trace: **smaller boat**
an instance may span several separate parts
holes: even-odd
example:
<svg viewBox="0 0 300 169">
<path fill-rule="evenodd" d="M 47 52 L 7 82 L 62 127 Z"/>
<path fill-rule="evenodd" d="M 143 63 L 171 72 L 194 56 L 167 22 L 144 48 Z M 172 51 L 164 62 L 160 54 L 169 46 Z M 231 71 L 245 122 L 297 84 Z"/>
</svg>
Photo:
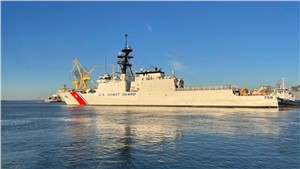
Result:
<svg viewBox="0 0 300 169">
<path fill-rule="evenodd" d="M 300 85 L 295 85 L 297 86 L 293 86 L 292 85 L 291 90 L 292 93 L 295 97 L 296 103 L 297 101 L 300 102 Z"/>
<path fill-rule="evenodd" d="M 281 80 L 279 80 L 273 90 L 274 95 L 277 97 L 279 105 L 282 106 L 296 106 L 300 104 L 295 101 L 295 97 L 292 93 L 291 89 L 286 87 L 285 82 L 283 77 Z"/>
<path fill-rule="evenodd" d="M 58 94 L 52 94 L 54 95 L 50 96 L 46 99 L 43 101 L 48 103 L 61 102 L 62 101 L 60 96 L 56 95 Z"/>
<path fill-rule="evenodd" d="M 300 102 L 284 99 L 282 99 L 278 98 L 278 102 L 279 106 L 288 106 L 286 107 L 294 106 L 292 107 L 296 106 L 300 106 Z"/>
</svg>

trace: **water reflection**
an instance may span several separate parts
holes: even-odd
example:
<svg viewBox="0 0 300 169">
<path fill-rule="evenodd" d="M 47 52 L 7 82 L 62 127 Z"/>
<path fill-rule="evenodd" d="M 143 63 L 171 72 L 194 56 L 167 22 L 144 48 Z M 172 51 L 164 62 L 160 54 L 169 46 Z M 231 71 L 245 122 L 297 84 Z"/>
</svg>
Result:
<svg viewBox="0 0 300 169">
<path fill-rule="evenodd" d="M 158 142 L 168 138 L 174 138 L 181 135 L 184 131 L 190 132 L 192 131 L 196 131 L 200 133 L 212 134 L 233 135 L 244 134 L 248 135 L 260 133 L 263 134 L 278 134 L 278 127 L 272 119 L 277 117 L 279 114 L 279 109 L 210 109 L 188 108 L 178 108 L 134 107 L 89 107 L 88 109 L 98 114 L 98 116 L 102 117 L 96 120 L 98 130 L 108 130 L 117 131 L 123 130 L 128 132 L 133 130 L 136 138 L 140 141 L 154 142 Z M 127 131 L 126 128 L 132 129 Z"/>
<path fill-rule="evenodd" d="M 131 114 L 130 112 L 126 112 L 125 118 L 124 121 L 124 134 L 120 136 L 119 143 L 118 151 L 121 153 L 119 155 L 121 160 L 121 164 L 120 167 L 125 168 L 133 168 L 134 166 L 135 165 L 131 162 L 135 159 L 133 159 L 132 150 L 133 152 L 132 148 L 135 135 L 132 133 L 131 124 Z"/>
<path fill-rule="evenodd" d="M 52 105 L 34 108 L 34 105 L 29 108 L 9 106 L 2 109 L 2 117 L 5 123 L 2 123 L 2 141 L 3 145 L 2 154 L 2 161 L 4 168 L 131 168 L 263 168 L 299 168 L 300 143 L 299 130 L 300 109 L 213 109 L 193 108 L 117 107 L 100 107 L 78 106 Z"/>
<path fill-rule="evenodd" d="M 67 153 L 67 166 L 72 167 L 77 166 L 82 162 L 80 161 L 86 160 L 87 157 L 91 155 L 89 148 L 90 149 L 91 148 L 91 144 L 95 145 L 95 143 L 90 140 L 90 124 L 94 122 L 92 122 L 93 117 L 88 114 L 88 112 L 85 112 L 85 108 L 81 106 L 75 106 L 71 107 L 67 107 L 70 112 L 67 117 L 66 116 L 63 120 L 69 123 L 66 127 L 65 125 L 66 128 L 69 132 L 70 136 L 69 140 L 70 140 L 64 147 L 64 148 Z"/>
<path fill-rule="evenodd" d="M 282 123 L 275 120 L 281 113 L 278 109 L 246 109 L 194 108 L 144 107 L 96 107 L 91 107 L 87 106 L 78 108 L 74 107 L 72 114 L 72 127 L 71 131 L 72 135 L 72 155 L 71 159 L 75 162 L 81 159 L 85 156 L 84 149 L 95 149 L 97 156 L 92 158 L 96 158 L 101 165 L 105 161 L 114 161 L 116 166 L 122 168 L 134 168 L 137 164 L 136 158 L 147 158 L 145 157 L 140 157 L 136 155 L 146 150 L 151 153 L 153 151 L 158 152 L 162 151 L 162 145 L 168 143 L 168 149 L 176 148 L 176 144 L 187 135 L 215 135 L 224 137 L 262 135 L 271 135 L 276 136 L 281 133 L 281 127 Z M 93 141 L 85 141 L 86 137 L 91 137 Z"/>
</svg>

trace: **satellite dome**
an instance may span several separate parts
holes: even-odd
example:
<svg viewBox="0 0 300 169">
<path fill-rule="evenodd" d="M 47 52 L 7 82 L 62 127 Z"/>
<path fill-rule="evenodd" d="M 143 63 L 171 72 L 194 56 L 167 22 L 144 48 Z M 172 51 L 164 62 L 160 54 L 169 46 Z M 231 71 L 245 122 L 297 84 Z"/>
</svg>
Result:
<svg viewBox="0 0 300 169">
<path fill-rule="evenodd" d="M 132 49 L 131 45 L 127 45 L 127 49 Z"/>
<path fill-rule="evenodd" d="M 118 56 L 122 56 L 123 53 L 120 51 L 118 52 Z"/>
</svg>

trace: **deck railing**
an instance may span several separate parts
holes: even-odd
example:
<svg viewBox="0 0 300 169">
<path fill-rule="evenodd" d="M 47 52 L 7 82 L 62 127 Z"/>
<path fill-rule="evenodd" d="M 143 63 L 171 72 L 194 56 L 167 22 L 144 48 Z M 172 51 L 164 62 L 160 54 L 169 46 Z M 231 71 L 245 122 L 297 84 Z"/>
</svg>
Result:
<svg viewBox="0 0 300 169">
<path fill-rule="evenodd" d="M 228 85 L 230 86 L 194 86 L 181 88 L 177 88 L 176 91 L 188 91 L 203 90 L 217 90 L 232 89 L 237 89 L 240 87 L 236 86 Z"/>
</svg>

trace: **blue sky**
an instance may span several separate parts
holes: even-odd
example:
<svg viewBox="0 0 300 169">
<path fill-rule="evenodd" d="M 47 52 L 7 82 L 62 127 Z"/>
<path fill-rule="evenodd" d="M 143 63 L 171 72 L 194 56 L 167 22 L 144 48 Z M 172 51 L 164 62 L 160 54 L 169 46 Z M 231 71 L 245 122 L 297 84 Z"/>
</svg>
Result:
<svg viewBox="0 0 300 169">
<path fill-rule="evenodd" d="M 105 73 L 105 58 L 110 71 L 112 64 L 116 64 L 118 51 L 124 47 L 124 33 L 129 34 L 129 42 L 133 48 L 133 70 L 138 70 L 142 67 L 150 69 L 154 66 L 160 67 L 169 75 L 174 68 L 178 77 L 184 77 L 186 85 L 224 85 L 233 84 L 243 87 L 255 88 L 265 85 L 274 85 L 280 78 L 284 77 L 289 85 L 299 85 L 299 2 L 2 2 L 2 38 L 1 68 L 2 74 L 2 99 L 42 99 L 54 93 L 65 84 L 73 88 L 71 71 L 73 58 L 77 57 L 87 69 L 97 65 L 97 69 L 92 75 L 93 79 L 97 79 L 98 75 Z"/>
</svg>

